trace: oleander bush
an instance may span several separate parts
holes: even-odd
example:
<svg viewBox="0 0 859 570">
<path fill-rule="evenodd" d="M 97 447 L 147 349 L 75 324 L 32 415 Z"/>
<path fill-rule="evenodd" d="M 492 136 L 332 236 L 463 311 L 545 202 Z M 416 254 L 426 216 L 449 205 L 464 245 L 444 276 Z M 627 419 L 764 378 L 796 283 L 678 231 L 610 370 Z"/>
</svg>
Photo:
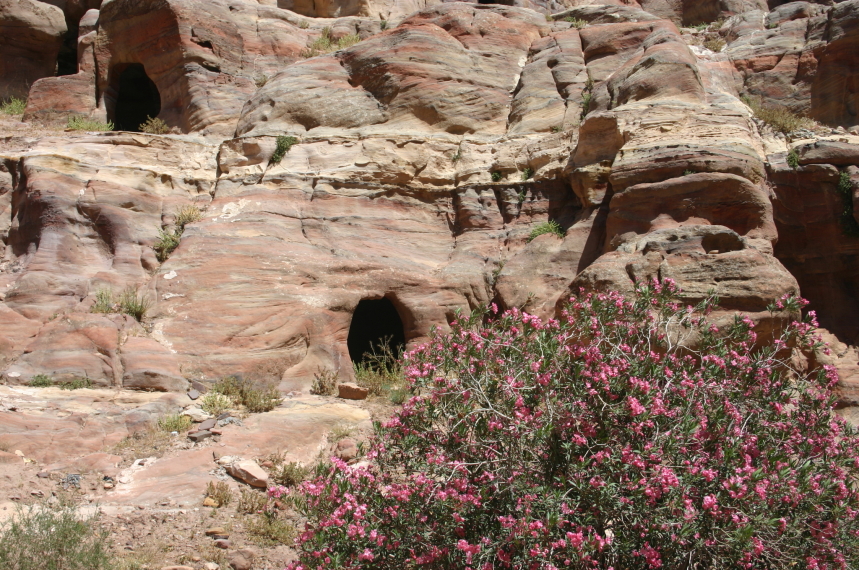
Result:
<svg viewBox="0 0 859 570">
<path fill-rule="evenodd" d="M 824 348 L 813 336 L 814 314 L 785 326 L 773 341 L 757 337 L 751 319 L 740 316 L 721 330 L 707 321 L 713 298 L 687 309 L 676 302 L 677 287 L 669 282 L 640 285 L 629 299 L 617 293 L 583 295 L 570 301 L 559 319 L 544 321 L 520 311 L 478 313 L 454 320 L 449 333 L 433 332 L 428 344 L 405 355 L 406 375 L 416 393 L 390 421 L 378 426 L 365 466 L 349 466 L 337 460 L 289 495 L 308 523 L 297 540 L 298 557 L 290 570 L 331 569 L 582 569 L 851 568 L 859 558 L 859 433 L 833 413 L 836 372 L 830 367 L 798 367 Z M 786 295 L 770 307 L 778 316 L 799 315 L 801 300 Z"/>
</svg>

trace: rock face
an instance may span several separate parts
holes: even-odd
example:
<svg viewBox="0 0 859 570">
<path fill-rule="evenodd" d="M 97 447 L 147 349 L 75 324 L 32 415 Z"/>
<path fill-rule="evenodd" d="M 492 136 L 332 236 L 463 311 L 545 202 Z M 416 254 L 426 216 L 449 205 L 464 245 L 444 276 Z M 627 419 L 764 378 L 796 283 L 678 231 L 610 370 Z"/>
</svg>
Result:
<svg viewBox="0 0 859 570">
<path fill-rule="evenodd" d="M 715 290 L 723 302 L 719 319 L 749 312 L 765 334 L 786 318 L 765 311 L 772 299 L 799 290 L 810 299 L 823 324 L 845 346 L 838 366 L 847 367 L 858 336 L 855 259 L 859 238 L 844 232 L 844 211 L 859 200 L 859 139 L 820 127 L 813 140 L 789 142 L 755 119 L 740 94 L 808 113 L 832 127 L 854 127 L 852 74 L 859 0 L 835 4 L 789 3 L 772 9 L 754 0 L 707 2 L 515 2 L 487 5 L 458 2 L 292 2 L 275 5 L 217 0 L 110 0 L 79 20 L 78 74 L 42 79 L 33 86 L 25 119 L 84 113 L 132 130 L 143 113 L 162 118 L 178 134 L 106 133 L 24 141 L 0 163 L 0 223 L 4 260 L 0 268 L 0 369 L 8 382 L 24 383 L 37 374 L 88 378 L 99 385 L 151 390 L 185 390 L 187 380 L 264 372 L 284 390 L 306 391 L 318 373 L 343 383 L 354 380 L 347 341 L 359 301 L 386 299 L 396 308 L 407 343 L 419 343 L 456 313 L 493 302 L 551 318 L 578 290 L 629 290 L 644 280 L 673 278 L 691 303 Z M 127 315 L 89 312 L 101 290 L 133 291 L 152 304 L 141 323 Z M 177 212 L 190 205 L 200 209 L 202 218 L 184 225 L 179 245 L 165 261 L 152 250 L 162 232 L 174 232 Z M 322 36 L 335 39 L 351 34 L 362 42 L 308 59 L 306 50 Z M 530 239 L 531 230 L 550 220 L 562 229 Z M 725 20 L 700 32 L 677 26 Z"/>
<path fill-rule="evenodd" d="M 52 5 L 35 0 L 1 0 L 0 5 L 0 101 L 13 97 L 26 99 L 30 86 L 37 80 L 54 74 L 64 35 L 67 29 L 62 10 Z"/>
</svg>

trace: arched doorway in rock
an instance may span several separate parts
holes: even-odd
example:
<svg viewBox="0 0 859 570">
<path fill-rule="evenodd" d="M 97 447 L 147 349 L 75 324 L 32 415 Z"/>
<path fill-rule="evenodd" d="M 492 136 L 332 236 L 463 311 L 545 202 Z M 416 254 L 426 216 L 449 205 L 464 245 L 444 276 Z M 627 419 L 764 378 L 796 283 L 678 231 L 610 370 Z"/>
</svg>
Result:
<svg viewBox="0 0 859 570">
<path fill-rule="evenodd" d="M 161 100 L 159 92 L 154 82 L 148 77 L 142 64 L 135 63 L 126 66 L 119 72 L 119 76 L 116 82 L 116 101 L 113 116 L 114 130 L 139 131 L 142 123 L 146 122 L 148 117 L 155 117 L 161 112 Z"/>
<path fill-rule="evenodd" d="M 387 298 L 379 299 L 364 299 L 359 302 L 353 314 L 347 341 L 350 357 L 353 363 L 361 363 L 366 362 L 366 354 L 378 349 L 381 344 L 387 341 L 393 354 L 397 359 L 401 356 L 405 345 L 405 337 L 403 323 L 394 304 Z"/>
</svg>

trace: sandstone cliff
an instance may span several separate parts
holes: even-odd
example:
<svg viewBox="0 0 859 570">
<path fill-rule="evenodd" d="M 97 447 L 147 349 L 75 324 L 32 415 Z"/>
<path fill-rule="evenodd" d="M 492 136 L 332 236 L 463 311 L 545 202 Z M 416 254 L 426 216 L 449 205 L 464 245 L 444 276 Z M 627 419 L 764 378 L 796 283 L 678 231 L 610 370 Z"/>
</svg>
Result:
<svg viewBox="0 0 859 570">
<path fill-rule="evenodd" d="M 77 73 L 57 76 L 34 65 L 25 122 L 64 120 L 70 114 L 128 123 L 138 107 L 165 120 L 172 134 L 118 132 L 6 138 L 0 163 L 0 369 L 7 382 L 25 382 L 37 374 L 90 378 L 96 385 L 181 390 L 187 381 L 264 368 L 276 370 L 284 390 L 305 389 L 319 369 L 351 378 L 347 338 L 354 310 L 362 299 L 388 298 L 397 309 L 407 342 L 419 342 L 456 312 L 492 302 L 549 317 L 578 289 L 628 289 L 645 278 L 675 279 L 690 303 L 716 290 L 726 319 L 738 310 L 753 315 L 764 334 L 787 317 L 765 311 L 771 299 L 799 290 L 810 300 L 835 349 L 829 358 L 841 368 L 846 404 L 856 398 L 859 330 L 859 238 L 849 231 L 859 169 L 854 43 L 859 41 L 859 0 L 828 5 L 805 2 L 504 2 L 257 2 L 232 0 L 107 0 L 77 19 Z M 130 288 L 154 303 L 142 324 L 127 315 L 90 313 L 99 291 Z M 36 1 L 0 9 L 0 27 L 24 21 L 20 37 L 63 37 L 63 22 L 27 21 L 27 10 L 62 11 Z M 807 114 L 818 123 L 783 134 L 754 117 L 750 102 Z M 172 231 L 177 212 L 190 204 L 203 210 L 202 219 L 187 225 L 177 249 L 162 263 L 153 250 L 161 230 Z M 315 41 L 350 37 L 351 47 L 306 58 Z M 50 63 L 60 47 L 37 40 L 27 61 Z M 537 223 L 557 222 L 563 237 L 549 233 L 528 239 Z M 20 93 L 21 78 L 0 68 L 8 94 Z M 280 161 L 272 160 L 280 136 L 296 141 Z"/>
</svg>

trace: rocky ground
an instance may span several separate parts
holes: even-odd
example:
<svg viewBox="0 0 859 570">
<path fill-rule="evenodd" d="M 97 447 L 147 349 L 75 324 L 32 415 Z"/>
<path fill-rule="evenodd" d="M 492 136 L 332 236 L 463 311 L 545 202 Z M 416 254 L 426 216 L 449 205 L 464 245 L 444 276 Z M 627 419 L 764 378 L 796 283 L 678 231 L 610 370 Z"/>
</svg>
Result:
<svg viewBox="0 0 859 570">
<path fill-rule="evenodd" d="M 208 569 L 213 562 L 223 568 L 243 550 L 249 550 L 255 558 L 255 568 L 280 568 L 289 559 L 291 530 L 298 521 L 283 512 L 284 528 L 260 530 L 261 516 L 243 511 L 242 492 L 265 496 L 257 477 L 276 472 L 281 463 L 299 462 L 309 466 L 331 455 L 355 461 L 358 451 L 354 443 L 364 440 L 371 429 L 371 418 L 388 416 L 392 404 L 380 398 L 358 401 L 322 396 L 290 396 L 271 412 L 245 415 L 234 412 L 237 423 L 226 423 L 217 435 L 195 443 L 185 433 L 173 434 L 151 429 L 158 418 L 196 406 L 187 395 L 146 393 L 125 390 L 38 388 L 0 385 L 0 520 L 13 515 L 19 505 L 75 503 L 84 515 L 99 513 L 99 524 L 108 530 L 116 553 L 131 568 L 156 568 L 177 565 Z M 209 483 L 225 483 L 233 497 L 227 505 L 214 508 L 206 496 Z"/>
</svg>

